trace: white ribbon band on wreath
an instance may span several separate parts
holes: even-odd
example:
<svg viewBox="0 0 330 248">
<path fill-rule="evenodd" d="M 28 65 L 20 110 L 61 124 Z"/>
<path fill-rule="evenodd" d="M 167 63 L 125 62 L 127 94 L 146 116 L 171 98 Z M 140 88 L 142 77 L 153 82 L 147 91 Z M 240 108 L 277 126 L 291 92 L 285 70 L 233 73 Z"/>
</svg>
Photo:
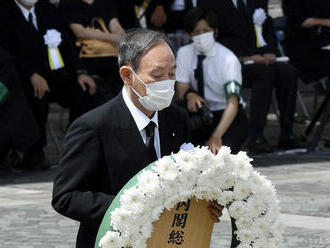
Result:
<svg viewBox="0 0 330 248">
<path fill-rule="evenodd" d="M 267 45 L 267 43 L 264 39 L 263 34 L 262 35 L 263 30 L 262 26 L 265 21 L 267 18 L 267 16 L 265 10 L 261 8 L 259 8 L 255 10 L 253 16 L 253 20 L 256 37 L 257 48 L 263 47 Z"/>
<path fill-rule="evenodd" d="M 237 226 L 236 236 L 240 242 L 239 248 L 276 248 L 281 247 L 283 230 L 279 220 L 280 211 L 274 186 L 267 179 L 252 169 L 251 160 L 245 152 L 240 152 L 236 155 L 231 154 L 230 148 L 223 146 L 217 155 L 212 154 L 207 147 L 195 147 L 190 144 L 186 144 L 181 147 L 180 152 L 161 158 L 148 170 L 142 172 L 138 177 L 138 183 L 134 186 L 125 190 L 120 199 L 120 206 L 111 213 L 111 225 L 114 231 L 107 231 L 98 244 L 103 248 L 119 248 L 123 247 L 144 248 L 153 231 L 153 223 L 158 220 L 165 209 L 170 210 L 179 202 L 185 201 L 193 197 L 197 199 L 211 201 L 216 200 L 219 204 L 227 207 L 229 215 L 234 218 Z"/>
<path fill-rule="evenodd" d="M 61 43 L 62 42 L 61 33 L 54 29 L 49 29 L 51 30 L 47 30 L 46 34 L 44 36 L 45 45 L 49 46 L 48 47 L 48 53 L 49 65 L 52 71 L 53 70 L 57 70 L 64 67 L 64 62 L 59 49 L 58 47 Z"/>
</svg>

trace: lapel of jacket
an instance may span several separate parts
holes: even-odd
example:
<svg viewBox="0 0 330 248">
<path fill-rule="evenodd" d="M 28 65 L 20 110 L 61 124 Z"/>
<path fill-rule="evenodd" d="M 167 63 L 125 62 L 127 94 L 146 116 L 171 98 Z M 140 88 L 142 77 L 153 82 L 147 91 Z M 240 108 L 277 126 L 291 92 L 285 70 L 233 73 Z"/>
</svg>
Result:
<svg viewBox="0 0 330 248">
<path fill-rule="evenodd" d="M 121 92 L 115 99 L 116 104 L 115 106 L 118 118 L 117 120 L 115 134 L 117 138 L 127 153 L 127 156 L 131 157 L 136 163 L 137 167 L 141 169 L 146 166 L 151 162 L 145 145 L 135 122 L 130 112 L 125 103 Z M 109 121 L 114 121 L 113 119 Z"/>
</svg>

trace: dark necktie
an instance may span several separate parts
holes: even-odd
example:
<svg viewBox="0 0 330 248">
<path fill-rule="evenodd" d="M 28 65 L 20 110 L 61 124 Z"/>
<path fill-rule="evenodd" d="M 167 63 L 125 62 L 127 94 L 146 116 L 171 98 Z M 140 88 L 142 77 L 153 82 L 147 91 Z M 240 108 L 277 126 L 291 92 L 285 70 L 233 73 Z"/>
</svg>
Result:
<svg viewBox="0 0 330 248">
<path fill-rule="evenodd" d="M 237 9 L 240 15 L 244 17 L 246 16 L 246 5 L 244 1 L 242 0 L 237 0 Z"/>
<path fill-rule="evenodd" d="M 29 12 L 28 19 L 29 24 L 32 25 L 33 28 L 35 28 L 33 21 L 33 16 L 31 12 Z"/>
<path fill-rule="evenodd" d="M 205 57 L 204 55 L 198 55 L 197 58 L 198 59 L 197 64 L 197 68 L 195 73 L 195 77 L 197 81 L 198 91 L 199 95 L 203 98 L 204 98 L 204 80 L 203 65 L 203 61 Z"/>
<path fill-rule="evenodd" d="M 155 161 L 157 160 L 157 156 L 154 144 L 155 128 L 156 124 L 152 121 L 150 121 L 148 125 L 147 125 L 145 129 L 146 131 L 146 142 L 145 144 L 149 154 L 151 161 Z"/>
</svg>

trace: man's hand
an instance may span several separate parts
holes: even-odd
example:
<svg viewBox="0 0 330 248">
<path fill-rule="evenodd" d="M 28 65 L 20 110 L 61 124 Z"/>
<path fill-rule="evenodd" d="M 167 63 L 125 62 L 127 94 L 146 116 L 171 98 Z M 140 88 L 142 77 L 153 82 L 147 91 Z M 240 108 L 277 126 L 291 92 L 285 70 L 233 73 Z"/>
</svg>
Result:
<svg viewBox="0 0 330 248">
<path fill-rule="evenodd" d="M 250 56 L 249 59 L 254 61 L 255 63 L 260 64 L 267 64 L 266 58 L 264 56 L 260 55 L 257 54 L 257 55 Z"/>
<path fill-rule="evenodd" d="M 89 93 L 90 95 L 94 95 L 96 91 L 96 85 L 94 80 L 90 76 L 83 74 L 82 74 L 78 76 L 78 83 L 81 87 L 83 91 L 86 91 L 86 86 L 89 86 Z"/>
<path fill-rule="evenodd" d="M 262 56 L 265 58 L 266 64 L 272 64 L 276 62 L 276 55 L 272 53 L 267 53 Z"/>
<path fill-rule="evenodd" d="M 163 6 L 157 6 L 154 11 L 154 12 L 151 17 L 151 22 L 156 28 L 160 28 L 165 24 L 166 20 L 167 17 L 165 12 Z"/>
<path fill-rule="evenodd" d="M 34 90 L 34 96 L 39 99 L 41 100 L 44 96 L 46 92 L 50 92 L 50 90 L 47 81 L 41 76 L 37 73 L 34 73 L 31 77 L 30 79 Z"/>
<path fill-rule="evenodd" d="M 212 220 L 216 223 L 220 222 L 219 218 L 222 216 L 222 212 L 224 208 L 224 207 L 220 205 L 215 201 L 213 201 L 209 204 L 208 208 L 210 212 Z"/>
<path fill-rule="evenodd" d="M 188 111 L 191 112 L 198 112 L 198 109 L 200 109 L 205 101 L 204 99 L 195 93 L 191 92 L 187 95 L 187 103 Z"/>
<path fill-rule="evenodd" d="M 206 144 L 209 148 L 213 154 L 217 154 L 219 151 L 222 145 L 222 137 L 216 134 L 212 134 L 212 135 L 209 139 Z"/>
</svg>

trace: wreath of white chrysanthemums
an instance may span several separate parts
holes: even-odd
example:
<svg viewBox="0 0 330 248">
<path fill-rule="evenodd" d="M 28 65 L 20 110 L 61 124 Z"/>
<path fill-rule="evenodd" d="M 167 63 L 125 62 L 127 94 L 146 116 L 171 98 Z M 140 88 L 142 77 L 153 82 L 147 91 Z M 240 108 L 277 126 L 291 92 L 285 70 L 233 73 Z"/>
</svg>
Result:
<svg viewBox="0 0 330 248">
<path fill-rule="evenodd" d="M 245 152 L 240 152 L 236 155 L 231 154 L 230 148 L 223 146 L 217 155 L 212 154 L 207 147 L 194 147 L 190 144 L 184 144 L 180 152 L 161 158 L 148 170 L 143 171 L 138 177 L 138 184 L 124 191 L 120 198 L 120 207 L 115 209 L 111 214 L 111 225 L 114 231 L 108 231 L 100 241 L 99 246 L 103 248 L 119 248 L 123 247 L 144 248 L 153 231 L 153 223 L 158 220 L 165 209 L 170 210 L 179 202 L 193 198 L 210 201 L 215 200 L 222 206 L 226 206 L 230 216 L 235 219 L 237 227 L 237 238 L 240 242 L 239 248 L 276 248 L 281 246 L 282 240 L 282 227 L 278 220 L 280 212 L 274 186 L 267 179 L 252 169 L 251 160 Z"/>
</svg>

